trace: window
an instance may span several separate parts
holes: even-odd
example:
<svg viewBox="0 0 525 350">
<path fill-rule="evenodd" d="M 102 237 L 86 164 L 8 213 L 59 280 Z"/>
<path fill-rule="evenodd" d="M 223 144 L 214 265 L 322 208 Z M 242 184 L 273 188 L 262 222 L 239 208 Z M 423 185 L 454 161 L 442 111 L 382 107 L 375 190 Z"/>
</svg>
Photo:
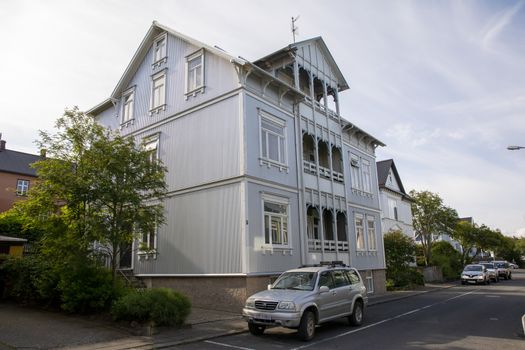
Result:
<svg viewBox="0 0 525 350">
<path fill-rule="evenodd" d="M 350 157 L 351 161 L 351 178 L 352 188 L 359 189 L 361 188 L 360 181 L 360 174 L 359 157 L 353 154 L 352 153 Z"/>
<path fill-rule="evenodd" d="M 345 275 L 345 271 L 341 270 L 337 270 L 333 271 L 333 277 L 335 285 L 336 288 L 343 287 L 347 285 L 349 285 L 349 281 L 348 281 L 346 276 Z"/>
<path fill-rule="evenodd" d="M 202 50 L 198 52 L 191 55 L 186 58 L 186 94 L 188 95 L 193 93 L 194 95 L 198 92 L 203 92 L 204 88 L 204 55 Z"/>
<path fill-rule="evenodd" d="M 157 224 L 155 223 L 148 229 L 143 232 L 142 233 L 140 240 L 140 248 L 139 253 L 150 253 L 154 252 L 157 248 Z"/>
<path fill-rule="evenodd" d="M 389 218 L 393 219 L 397 221 L 398 221 L 398 213 L 397 202 L 395 199 L 389 198 L 388 197 L 389 216 Z"/>
<path fill-rule="evenodd" d="M 165 109 L 165 102 L 166 80 L 166 72 L 164 71 L 159 73 L 152 76 L 152 87 L 151 108 L 151 112 L 157 112 Z"/>
<path fill-rule="evenodd" d="M 151 163 L 157 162 L 158 158 L 159 160 L 158 149 L 159 140 L 159 136 L 158 134 L 156 135 L 150 136 L 144 139 L 144 148 L 148 153 L 149 151 L 149 159 Z"/>
<path fill-rule="evenodd" d="M 349 280 L 351 284 L 356 284 L 360 282 L 360 278 L 356 271 L 354 270 L 349 270 L 345 271 L 346 275 Z"/>
<path fill-rule="evenodd" d="M 286 165 L 286 125 L 285 121 L 275 117 L 265 112 L 260 111 L 260 128 L 261 150 L 261 160 L 265 163 L 269 165 L 272 163 L 276 163 L 279 165 Z"/>
<path fill-rule="evenodd" d="M 133 120 L 134 116 L 133 117 L 134 109 L 134 89 L 132 88 L 123 94 L 122 103 L 122 113 L 121 124 L 126 124 L 131 121 Z"/>
<path fill-rule="evenodd" d="M 362 159 L 362 175 L 363 187 L 363 191 L 370 193 L 372 192 L 371 181 L 371 170 L 370 163 L 367 159 Z"/>
<path fill-rule="evenodd" d="M 320 276 L 319 279 L 319 287 L 326 286 L 330 289 L 333 289 L 335 286 L 332 276 L 333 275 L 329 272 L 331 271 L 323 271 Z"/>
<path fill-rule="evenodd" d="M 167 35 L 168 34 L 164 33 L 162 34 L 156 38 L 153 45 L 153 66 L 154 68 L 161 65 L 164 61 L 165 63 L 167 58 L 166 54 L 167 50 L 166 51 L 167 43 Z"/>
<path fill-rule="evenodd" d="M 289 203 L 272 197 L 273 198 L 263 197 L 264 217 L 264 226 L 265 244 L 270 245 L 285 246 L 289 246 L 288 231 L 288 209 Z"/>
<path fill-rule="evenodd" d="M 367 222 L 368 242 L 368 250 L 374 251 L 377 250 L 376 241 L 375 220 L 375 218 L 371 216 L 367 216 Z"/>
<path fill-rule="evenodd" d="M 29 186 L 29 180 L 19 179 L 17 181 L 17 185 L 16 194 L 19 196 L 27 196 L 27 194 Z"/>
<path fill-rule="evenodd" d="M 364 233 L 364 222 L 363 215 L 359 214 L 355 214 L 355 220 L 356 240 L 356 246 L 357 250 L 364 250 L 365 248 Z"/>
</svg>

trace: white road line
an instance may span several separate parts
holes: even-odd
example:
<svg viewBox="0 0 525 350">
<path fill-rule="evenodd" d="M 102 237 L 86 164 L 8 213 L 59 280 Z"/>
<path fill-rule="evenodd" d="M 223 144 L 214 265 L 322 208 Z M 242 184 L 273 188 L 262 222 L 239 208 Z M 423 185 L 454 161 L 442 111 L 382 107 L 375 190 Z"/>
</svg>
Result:
<svg viewBox="0 0 525 350">
<path fill-rule="evenodd" d="M 409 315 L 437 305 L 442 304 L 455 299 L 471 294 L 478 290 L 474 290 L 436 303 L 427 305 L 404 313 L 399 315 L 388 318 L 366 326 L 357 328 L 357 329 L 339 334 L 326 339 L 321 340 L 316 342 L 312 342 L 306 345 L 291 349 L 291 350 L 295 350 L 304 349 L 313 346 L 317 345 L 348 335 L 365 330 L 372 327 Z"/>
<path fill-rule="evenodd" d="M 243 347 L 231 345 L 223 343 L 216 342 L 208 340 L 204 341 L 206 343 L 212 344 L 229 348 L 245 350 L 255 350 L 255 349 Z"/>
</svg>

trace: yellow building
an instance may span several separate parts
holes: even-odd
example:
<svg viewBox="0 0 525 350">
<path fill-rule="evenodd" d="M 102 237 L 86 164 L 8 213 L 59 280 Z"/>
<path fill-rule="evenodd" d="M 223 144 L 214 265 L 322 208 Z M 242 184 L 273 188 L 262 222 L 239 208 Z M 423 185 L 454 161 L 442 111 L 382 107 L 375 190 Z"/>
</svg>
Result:
<svg viewBox="0 0 525 350">
<path fill-rule="evenodd" d="M 0 254 L 6 254 L 11 256 L 15 256 L 22 257 L 24 249 L 24 245 L 27 241 L 26 239 L 4 236 L 0 235 Z"/>
</svg>

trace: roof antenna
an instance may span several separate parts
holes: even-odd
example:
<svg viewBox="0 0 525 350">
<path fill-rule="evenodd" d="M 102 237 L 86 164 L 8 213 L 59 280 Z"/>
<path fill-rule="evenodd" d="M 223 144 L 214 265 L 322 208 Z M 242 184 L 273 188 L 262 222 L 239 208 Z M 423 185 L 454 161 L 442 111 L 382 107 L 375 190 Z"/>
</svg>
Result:
<svg viewBox="0 0 525 350">
<path fill-rule="evenodd" d="M 294 18 L 295 17 L 292 17 L 291 21 L 291 29 L 293 37 L 293 43 L 295 43 L 295 39 L 296 35 L 299 35 L 298 31 L 298 27 L 294 25 L 296 24 L 295 23 L 300 17 L 300 15 L 299 15 Z"/>
</svg>

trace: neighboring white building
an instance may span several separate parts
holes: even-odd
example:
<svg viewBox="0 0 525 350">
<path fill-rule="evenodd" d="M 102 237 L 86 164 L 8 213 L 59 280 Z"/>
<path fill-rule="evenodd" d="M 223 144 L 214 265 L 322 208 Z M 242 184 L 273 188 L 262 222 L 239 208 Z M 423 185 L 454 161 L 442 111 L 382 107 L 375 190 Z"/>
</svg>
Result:
<svg viewBox="0 0 525 350">
<path fill-rule="evenodd" d="M 307 264 L 338 260 L 359 268 L 370 292 L 385 292 L 385 271 L 375 159 L 375 149 L 383 143 L 341 117 L 338 94 L 349 87 L 321 37 L 292 44 L 252 63 L 188 37 L 154 21 L 110 98 L 88 111 L 99 123 L 141 141 L 167 168 L 168 195 L 164 202 L 166 222 L 155 231 L 143 235 L 143 244 L 152 249 L 146 252 L 133 249 L 121 259 L 121 269 L 127 268 L 149 285 L 174 287 L 190 295 L 194 305 L 206 305 L 224 309 L 241 306 L 249 294 L 265 288 L 271 277 L 285 270 Z"/>
<path fill-rule="evenodd" d="M 393 159 L 390 159 L 377 162 L 377 169 L 382 217 L 382 228 L 383 234 L 393 231 L 399 230 L 411 238 L 415 240 L 415 235 L 413 227 L 411 204 L 412 200 L 405 190 Z"/>
</svg>

